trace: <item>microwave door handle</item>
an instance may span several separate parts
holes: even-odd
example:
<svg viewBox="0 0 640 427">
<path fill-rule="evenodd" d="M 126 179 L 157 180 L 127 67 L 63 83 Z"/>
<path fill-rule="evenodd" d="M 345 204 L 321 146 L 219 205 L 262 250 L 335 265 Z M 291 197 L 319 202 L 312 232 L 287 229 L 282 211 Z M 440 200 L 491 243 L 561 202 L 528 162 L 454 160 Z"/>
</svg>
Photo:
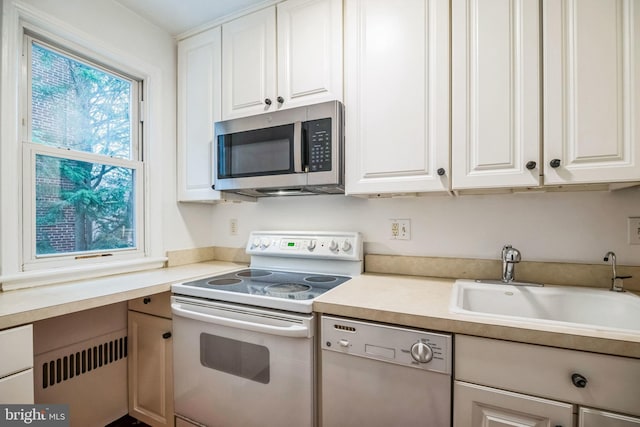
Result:
<svg viewBox="0 0 640 427">
<path fill-rule="evenodd" d="M 286 327 L 268 325 L 241 320 L 227 318 L 185 309 L 179 304 L 174 303 L 171 306 L 173 313 L 179 316 L 218 325 L 236 328 L 275 335 L 298 338 L 299 337 L 309 337 L 310 332 L 307 327 L 293 324 Z"/>
<path fill-rule="evenodd" d="M 302 122 L 298 121 L 294 123 L 293 153 L 294 159 L 294 172 L 299 173 L 303 172 L 302 157 Z"/>
</svg>

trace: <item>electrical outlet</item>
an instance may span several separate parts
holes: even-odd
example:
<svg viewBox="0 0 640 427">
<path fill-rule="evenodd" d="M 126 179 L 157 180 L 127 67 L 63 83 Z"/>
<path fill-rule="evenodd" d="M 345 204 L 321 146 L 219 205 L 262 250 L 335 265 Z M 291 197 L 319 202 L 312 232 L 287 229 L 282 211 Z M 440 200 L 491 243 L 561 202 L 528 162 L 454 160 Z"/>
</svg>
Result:
<svg viewBox="0 0 640 427">
<path fill-rule="evenodd" d="M 234 218 L 232 219 L 230 219 L 230 235 L 235 236 L 238 234 L 238 220 Z"/>
<path fill-rule="evenodd" d="M 411 240 L 411 219 L 389 219 L 389 228 L 390 234 L 389 238 L 393 240 Z"/>
<path fill-rule="evenodd" d="M 394 240 L 398 238 L 399 230 L 399 224 L 397 219 L 389 219 L 389 231 L 390 233 L 389 238 Z"/>
<path fill-rule="evenodd" d="M 640 217 L 628 217 L 628 243 L 634 245 L 640 244 Z"/>
</svg>

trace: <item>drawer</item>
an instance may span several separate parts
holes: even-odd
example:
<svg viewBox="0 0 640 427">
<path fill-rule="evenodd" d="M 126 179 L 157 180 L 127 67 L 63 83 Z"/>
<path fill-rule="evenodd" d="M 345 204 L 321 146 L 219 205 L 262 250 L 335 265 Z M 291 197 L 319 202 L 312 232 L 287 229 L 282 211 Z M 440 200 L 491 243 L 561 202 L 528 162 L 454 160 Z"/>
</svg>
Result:
<svg viewBox="0 0 640 427">
<path fill-rule="evenodd" d="M 640 359 L 635 359 L 519 343 L 460 335 L 455 336 L 455 378 L 459 380 L 536 396 L 640 416 Z M 572 374 L 578 374 L 586 378 L 587 382 L 584 388 L 577 387 L 572 380 Z"/>
<path fill-rule="evenodd" d="M 164 293 L 153 294 L 128 301 L 128 309 L 144 313 L 167 318 L 171 318 L 171 309 L 170 302 L 171 292 L 162 292 Z"/>
<path fill-rule="evenodd" d="M 33 329 L 31 324 L 1 331 L 0 332 L 0 349 L 2 349 L 2 357 L 0 360 L 0 378 L 28 369 L 33 367 Z"/>
<path fill-rule="evenodd" d="M 34 389 L 33 368 L 19 373 L 0 379 L 0 404 L 34 404 Z"/>
<path fill-rule="evenodd" d="M 579 413 L 579 420 L 578 425 L 581 427 L 640 427 L 640 418 L 626 416 L 624 415 L 588 408 L 580 408 Z"/>
</svg>

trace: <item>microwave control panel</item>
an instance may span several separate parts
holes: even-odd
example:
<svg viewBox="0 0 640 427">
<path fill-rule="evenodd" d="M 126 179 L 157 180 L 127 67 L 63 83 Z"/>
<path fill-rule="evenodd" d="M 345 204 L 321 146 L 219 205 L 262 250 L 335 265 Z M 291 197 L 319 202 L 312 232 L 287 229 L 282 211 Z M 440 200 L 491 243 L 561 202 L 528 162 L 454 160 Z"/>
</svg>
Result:
<svg viewBox="0 0 640 427">
<path fill-rule="evenodd" d="M 333 168 L 331 162 L 332 157 L 331 128 L 331 118 L 315 120 L 305 122 L 307 136 L 308 158 L 308 172 L 318 172 L 329 171 Z"/>
</svg>

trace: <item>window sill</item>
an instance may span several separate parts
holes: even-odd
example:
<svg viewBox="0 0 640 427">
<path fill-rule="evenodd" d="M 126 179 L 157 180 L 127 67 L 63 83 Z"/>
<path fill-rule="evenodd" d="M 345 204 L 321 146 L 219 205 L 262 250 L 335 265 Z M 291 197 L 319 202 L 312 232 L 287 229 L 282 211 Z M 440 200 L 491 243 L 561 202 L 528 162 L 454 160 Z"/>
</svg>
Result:
<svg viewBox="0 0 640 427">
<path fill-rule="evenodd" d="M 149 257 L 140 259 L 116 261 L 107 263 L 91 264 L 75 267 L 50 269 L 24 272 L 0 276 L 0 291 L 6 291 L 62 283 L 126 273 L 163 268 L 167 259 L 166 257 Z"/>
</svg>

